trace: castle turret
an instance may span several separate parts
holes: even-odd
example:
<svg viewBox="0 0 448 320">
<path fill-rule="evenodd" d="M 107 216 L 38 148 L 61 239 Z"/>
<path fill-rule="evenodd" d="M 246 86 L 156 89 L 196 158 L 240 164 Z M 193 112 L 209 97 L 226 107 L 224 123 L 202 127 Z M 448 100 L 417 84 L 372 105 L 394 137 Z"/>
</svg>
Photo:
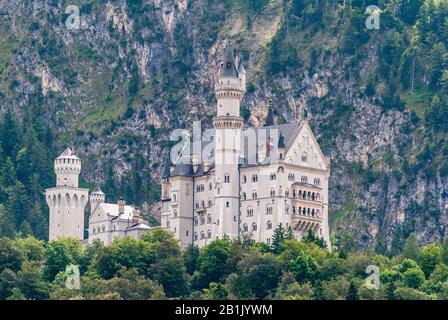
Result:
<svg viewBox="0 0 448 320">
<path fill-rule="evenodd" d="M 105 195 L 102 191 L 99 186 L 97 186 L 94 192 L 91 193 L 89 198 L 90 202 L 91 209 L 91 213 L 95 212 L 99 204 L 105 202 Z"/>
<path fill-rule="evenodd" d="M 81 160 L 75 155 L 71 149 L 67 148 L 60 156 L 55 159 L 54 164 L 54 168 L 56 175 L 56 187 L 47 189 L 45 194 L 47 203 L 49 207 L 49 240 L 52 240 L 63 237 L 70 237 L 82 240 L 84 239 L 84 212 L 88 199 L 88 189 L 78 188 L 79 175 L 81 171 Z"/>
<path fill-rule="evenodd" d="M 245 71 L 241 61 L 237 66 L 232 46 L 229 42 L 226 48 L 224 59 L 218 75 L 218 81 L 215 87 L 215 93 L 217 100 L 217 115 L 213 121 L 216 136 L 215 139 L 215 177 L 217 185 L 215 196 L 219 219 L 223 223 L 218 226 L 217 234 L 212 234 L 212 238 L 228 236 L 235 239 L 238 235 L 239 211 L 239 174 L 238 165 L 241 152 L 240 140 L 243 124 L 243 120 L 240 116 L 240 102 L 245 92 Z"/>
</svg>

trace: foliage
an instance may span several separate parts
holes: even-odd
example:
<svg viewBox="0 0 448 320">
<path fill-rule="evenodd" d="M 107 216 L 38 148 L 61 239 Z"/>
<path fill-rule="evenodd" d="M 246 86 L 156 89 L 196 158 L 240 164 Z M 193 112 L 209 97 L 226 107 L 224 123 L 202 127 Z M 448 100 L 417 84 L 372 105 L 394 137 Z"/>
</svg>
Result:
<svg viewBox="0 0 448 320">
<path fill-rule="evenodd" d="M 322 299 L 446 299 L 448 295 L 448 266 L 442 262 L 442 249 L 440 244 L 427 244 L 421 251 L 421 260 L 417 262 L 402 255 L 390 258 L 370 252 L 351 252 L 342 256 L 336 251 L 331 252 L 312 243 L 290 239 L 283 242 L 280 253 L 260 249 L 260 244 L 244 243 L 227 239 L 215 240 L 203 248 L 191 247 L 182 250 L 172 234 L 161 229 L 155 229 L 143 234 L 140 240 L 131 238 L 117 239 L 106 248 L 99 240 L 83 247 L 80 241 L 72 239 L 61 239 L 56 241 L 44 242 L 32 237 L 12 239 L 0 238 L 0 299 L 98 299 L 102 300 L 175 299 L 290 299 L 299 300 Z M 367 288 L 365 282 L 367 275 L 365 271 L 368 265 L 377 265 L 380 269 L 380 288 L 376 290 Z M 81 288 L 69 289 L 65 284 L 67 277 L 66 268 L 68 264 L 79 265 Z"/>
</svg>

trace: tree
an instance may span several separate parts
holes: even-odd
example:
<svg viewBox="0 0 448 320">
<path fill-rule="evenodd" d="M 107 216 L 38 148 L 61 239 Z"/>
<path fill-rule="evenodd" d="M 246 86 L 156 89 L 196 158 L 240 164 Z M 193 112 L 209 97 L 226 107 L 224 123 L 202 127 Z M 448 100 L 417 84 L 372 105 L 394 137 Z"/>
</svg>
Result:
<svg viewBox="0 0 448 320">
<path fill-rule="evenodd" d="M 226 288 L 222 283 L 219 283 L 211 282 L 208 289 L 204 289 L 204 297 L 205 299 L 216 300 L 226 300 L 228 295 Z"/>
<path fill-rule="evenodd" d="M 275 228 L 272 240 L 272 246 L 273 252 L 277 254 L 281 252 L 283 243 L 287 240 L 290 240 L 294 238 L 292 233 L 292 229 L 290 227 L 287 229 L 283 228 L 282 224 L 281 223 Z"/>
<path fill-rule="evenodd" d="M 441 262 L 442 252 L 441 248 L 439 244 L 429 244 L 422 248 L 421 262 L 420 264 L 422 270 L 427 277 L 432 273 L 437 265 Z"/>
<path fill-rule="evenodd" d="M 8 238 L 4 237 L 0 239 L 0 270 L 9 269 L 16 272 L 20 269 L 22 264 L 24 260 L 24 256 L 13 240 Z"/>
<path fill-rule="evenodd" d="M 187 272 L 191 275 L 196 271 L 198 263 L 198 258 L 200 254 L 199 248 L 197 246 L 189 245 L 186 249 L 183 254 L 184 261 L 186 268 Z"/>
<path fill-rule="evenodd" d="M 159 261 L 152 266 L 152 278 L 162 285 L 165 293 L 169 297 L 180 297 L 187 293 L 187 280 L 186 269 L 181 258 L 176 258 L 172 257 Z"/>
<path fill-rule="evenodd" d="M 356 286 L 354 282 L 352 281 L 351 280 L 350 285 L 348 291 L 347 298 L 345 299 L 350 300 L 359 300 L 358 291 Z"/>
<path fill-rule="evenodd" d="M 44 241 L 40 240 L 37 239 L 31 236 L 29 236 L 25 238 L 19 238 L 15 240 L 15 242 L 17 246 L 26 258 L 27 259 L 31 261 L 43 261 L 45 253 Z"/>
<path fill-rule="evenodd" d="M 227 239 L 220 239 L 212 242 L 203 248 L 198 259 L 198 270 L 193 276 L 192 283 L 198 289 L 208 287 L 209 283 L 214 282 L 222 282 L 229 273 L 227 265 L 228 260 L 230 257 L 230 250 L 231 242 Z"/>
<path fill-rule="evenodd" d="M 15 272 L 10 269 L 4 269 L 0 274 L 0 300 L 4 300 L 9 297 L 12 293 L 12 291 L 17 285 L 17 276 Z"/>
<path fill-rule="evenodd" d="M 403 252 L 403 258 L 406 258 L 411 259 L 417 262 L 420 260 L 421 256 L 421 252 L 419 244 L 417 239 L 414 233 L 411 233 L 407 240 L 406 241 L 405 246 Z"/>
<path fill-rule="evenodd" d="M 441 258 L 443 264 L 448 265 L 448 237 L 446 237 L 443 244 L 442 251 L 442 256 Z"/>
<path fill-rule="evenodd" d="M 425 279 L 425 276 L 423 272 L 420 268 L 413 268 L 406 270 L 403 274 L 403 281 L 406 286 L 410 288 L 415 288 L 415 289 L 420 287 Z"/>
<path fill-rule="evenodd" d="M 249 254 L 245 259 L 240 262 L 239 269 L 246 279 L 246 281 L 253 295 L 258 299 L 266 298 L 277 285 L 281 274 L 281 266 L 278 258 L 271 254 L 267 254 L 260 256 L 256 254 Z"/>
<path fill-rule="evenodd" d="M 93 264 L 93 268 L 103 279 L 110 279 L 116 276 L 120 270 L 135 268 L 140 275 L 150 275 L 151 271 L 151 264 L 155 262 L 156 256 L 156 252 L 148 242 L 141 240 L 137 240 L 130 237 L 126 237 L 124 238 L 115 240 L 96 255 Z"/>
<path fill-rule="evenodd" d="M 79 265 L 81 258 L 81 243 L 79 240 L 67 238 L 68 239 L 60 239 L 53 241 L 49 242 L 48 246 L 45 253 L 46 260 L 45 269 L 45 278 L 50 281 L 54 280 L 55 276 L 60 272 L 65 270 L 66 267 L 70 264 L 75 264 Z"/>
<path fill-rule="evenodd" d="M 302 239 L 304 242 L 309 244 L 313 243 L 322 248 L 326 248 L 327 246 L 327 245 L 324 239 L 318 236 L 316 236 L 314 232 L 310 229 L 308 229 L 307 235 Z"/>
<path fill-rule="evenodd" d="M 314 258 L 302 251 L 300 251 L 297 257 L 289 263 L 288 270 L 293 273 L 296 279 L 300 283 L 309 282 L 313 283 L 317 279 L 318 271 L 318 267 L 317 263 Z"/>
<path fill-rule="evenodd" d="M 17 274 L 18 287 L 25 298 L 34 300 L 38 300 L 47 299 L 49 296 L 49 286 L 44 280 L 43 271 L 38 262 L 25 261 L 22 266 L 21 270 Z"/>
</svg>

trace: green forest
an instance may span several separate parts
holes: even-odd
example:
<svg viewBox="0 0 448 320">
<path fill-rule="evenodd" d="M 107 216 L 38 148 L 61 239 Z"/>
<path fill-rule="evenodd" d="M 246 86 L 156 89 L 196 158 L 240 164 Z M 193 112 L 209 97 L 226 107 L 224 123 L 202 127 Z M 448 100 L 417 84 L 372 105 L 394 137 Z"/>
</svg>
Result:
<svg viewBox="0 0 448 320">
<path fill-rule="evenodd" d="M 254 244 L 250 241 L 222 239 L 213 241 L 201 249 L 193 246 L 182 249 L 171 234 L 161 229 L 154 229 L 143 234 L 139 241 L 132 238 L 117 239 L 106 248 L 98 240 L 84 247 L 79 240 L 66 238 L 47 243 L 32 237 L 11 239 L 4 237 L 0 239 L 0 299 L 20 300 L 25 299 L 91 299 L 100 300 L 117 299 L 121 300 L 154 299 L 191 299 L 195 300 L 256 299 L 306 300 L 313 299 L 335 300 L 406 299 L 448 299 L 448 239 L 443 244 L 435 243 L 420 247 L 414 234 L 408 238 L 403 253 L 393 258 L 371 252 L 358 252 L 328 251 L 321 239 L 310 233 L 301 241 L 293 240 L 289 231 L 280 226 L 275 229 L 272 246 L 261 243 Z M 376 289 L 366 286 L 366 268 L 372 265 L 379 267 L 379 285 Z M 80 272 L 80 289 L 73 289 L 66 286 L 67 277 L 71 277 L 67 265 L 77 265 Z"/>
</svg>

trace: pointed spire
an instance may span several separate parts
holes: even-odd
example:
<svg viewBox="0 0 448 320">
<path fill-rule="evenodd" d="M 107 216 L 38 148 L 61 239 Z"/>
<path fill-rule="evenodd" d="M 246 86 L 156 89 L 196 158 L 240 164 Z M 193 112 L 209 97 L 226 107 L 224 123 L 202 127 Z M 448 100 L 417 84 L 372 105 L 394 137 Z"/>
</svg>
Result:
<svg viewBox="0 0 448 320">
<path fill-rule="evenodd" d="M 242 59 L 240 59 L 238 67 L 238 74 L 240 75 L 244 73 L 246 73 L 243 63 Z"/>
<path fill-rule="evenodd" d="M 283 148 L 284 150 L 285 146 L 285 138 L 283 134 L 284 133 L 281 133 L 278 141 L 278 148 Z"/>
<path fill-rule="evenodd" d="M 94 193 L 100 193 L 104 194 L 99 185 L 97 185 L 94 191 Z"/>
<path fill-rule="evenodd" d="M 168 178 L 170 175 L 170 169 L 171 161 L 169 157 L 170 156 L 168 156 L 165 161 L 164 166 L 162 170 L 162 178 Z"/>
<path fill-rule="evenodd" d="M 231 41 L 229 40 L 226 48 L 223 65 L 222 66 L 220 70 L 219 77 L 231 77 L 238 78 L 237 66 L 235 60 L 235 58 L 232 45 L 231 46 Z"/>
<path fill-rule="evenodd" d="M 272 100 L 270 98 L 269 103 L 268 110 L 268 114 L 265 122 L 265 126 L 271 126 L 275 125 L 275 118 L 273 112 L 272 104 Z"/>
</svg>

